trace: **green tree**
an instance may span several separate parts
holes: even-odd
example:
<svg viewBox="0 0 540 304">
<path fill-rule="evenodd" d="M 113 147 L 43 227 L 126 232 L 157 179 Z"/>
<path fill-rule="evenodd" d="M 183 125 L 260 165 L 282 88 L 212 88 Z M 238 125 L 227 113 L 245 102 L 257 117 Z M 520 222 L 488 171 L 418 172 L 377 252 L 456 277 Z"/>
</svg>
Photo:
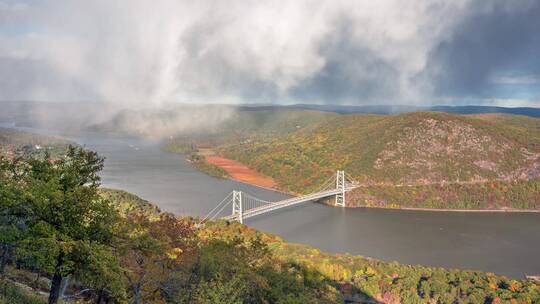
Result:
<svg viewBox="0 0 540 304">
<path fill-rule="evenodd" d="M 26 228 L 24 215 L 24 208 L 18 203 L 18 199 L 21 195 L 20 179 L 22 175 L 18 166 L 22 164 L 19 159 L 8 159 L 0 156 L 0 251 L 0 274 L 3 273 L 6 265 L 11 256 L 15 243 L 21 238 L 21 234 Z"/>
<path fill-rule="evenodd" d="M 16 215 L 25 220 L 27 232 L 19 243 L 23 258 L 37 260 L 42 268 L 51 270 L 52 278 L 49 300 L 49 304 L 57 303 L 60 293 L 61 282 L 64 277 L 70 275 L 83 278 L 88 276 L 89 271 L 102 269 L 102 267 L 92 267 L 88 264 L 112 260 L 107 257 L 112 254 L 110 247 L 114 239 L 118 221 L 118 214 L 110 204 L 99 195 L 98 190 L 100 183 L 99 171 L 103 168 L 103 159 L 94 152 L 70 145 L 64 158 L 53 160 L 48 156 L 29 158 L 21 169 L 24 173 L 23 193 L 20 193 L 18 207 L 11 206 L 11 210 L 24 209 Z M 47 260 L 39 254 L 47 251 Z M 40 245 L 42 250 L 35 248 L 36 243 Z"/>
</svg>

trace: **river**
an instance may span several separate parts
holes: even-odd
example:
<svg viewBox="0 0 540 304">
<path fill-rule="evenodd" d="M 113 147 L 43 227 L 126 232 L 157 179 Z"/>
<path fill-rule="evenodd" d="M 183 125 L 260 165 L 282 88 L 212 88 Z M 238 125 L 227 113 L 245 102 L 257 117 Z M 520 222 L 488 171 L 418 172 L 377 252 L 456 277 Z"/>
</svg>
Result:
<svg viewBox="0 0 540 304">
<path fill-rule="evenodd" d="M 413 211 L 374 209 L 349 209 L 337 208 L 315 203 L 306 204 L 277 211 L 246 220 L 246 224 L 260 230 L 279 235 L 287 241 L 308 244 L 330 252 L 348 253 L 403 263 L 487 271 L 516 278 L 523 278 L 524 274 L 540 274 L 540 214 L 528 213 L 466 213 Z M 197 171 L 180 155 L 163 152 L 159 149 L 159 143 L 143 140 L 89 135 L 72 139 L 106 157 L 105 168 L 102 174 L 103 186 L 122 189 L 138 195 L 156 204 L 163 210 L 179 214 L 204 215 L 226 196 L 232 189 L 242 190 L 266 200 L 278 200 L 284 198 L 283 194 L 229 180 L 214 178 Z"/>
</svg>

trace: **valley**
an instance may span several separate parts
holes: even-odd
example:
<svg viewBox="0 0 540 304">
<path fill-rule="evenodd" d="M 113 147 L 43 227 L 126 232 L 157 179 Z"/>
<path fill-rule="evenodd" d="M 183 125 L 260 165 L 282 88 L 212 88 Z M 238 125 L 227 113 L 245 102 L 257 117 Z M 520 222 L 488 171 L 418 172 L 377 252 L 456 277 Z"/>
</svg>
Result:
<svg viewBox="0 0 540 304">
<path fill-rule="evenodd" d="M 285 261 L 292 259 L 320 272 L 335 282 L 341 296 L 365 300 L 367 296 L 380 300 L 402 291 L 402 284 L 377 287 L 373 284 L 397 274 L 414 282 L 419 274 L 430 273 L 437 277 L 450 275 L 445 269 L 478 269 L 472 271 L 450 270 L 451 276 L 490 282 L 498 279 L 484 272 L 493 272 L 519 281 L 524 275 L 537 273 L 540 269 L 535 268 L 538 249 L 530 244 L 540 238 L 537 214 L 519 213 L 481 213 L 460 212 L 454 213 L 404 210 L 335 208 L 319 204 L 307 204 L 246 221 L 247 226 L 271 234 L 264 234 L 267 240 L 277 238 L 269 243 L 277 256 L 287 257 Z M 137 212 L 151 218 L 160 212 L 170 212 L 185 216 L 203 216 L 229 191 L 239 189 L 269 200 L 284 199 L 286 195 L 232 180 L 212 177 L 200 172 L 200 168 L 188 161 L 192 155 L 207 158 L 217 157 L 212 165 L 231 166 L 245 170 L 246 166 L 237 161 L 224 161 L 214 151 L 223 154 L 243 146 L 248 153 L 253 153 L 251 148 L 260 145 L 267 149 L 278 147 L 274 155 L 279 159 L 283 156 L 277 141 L 258 137 L 256 132 L 250 134 L 250 141 L 236 138 L 236 145 L 230 141 L 217 145 L 198 146 L 196 137 L 186 142 L 185 156 L 163 151 L 164 147 L 160 142 L 146 139 L 90 133 L 76 137 L 68 136 L 66 142 L 75 142 L 106 157 L 105 168 L 101 175 L 104 187 L 128 190 L 103 190 L 103 195 L 117 204 L 121 213 Z M 348 202 L 361 202 L 360 206 L 368 206 L 369 199 L 378 200 L 386 195 L 391 199 L 402 201 L 408 196 L 417 199 L 418 191 L 428 191 L 417 187 L 435 187 L 437 197 L 444 193 L 439 183 L 429 184 L 424 181 L 421 185 L 404 185 L 389 188 L 387 184 L 364 185 L 370 196 L 354 199 L 358 192 L 348 193 Z M 446 183 L 449 202 L 454 191 L 469 191 L 476 194 L 480 185 L 485 185 L 485 181 L 473 180 L 456 184 Z M 229 228 L 244 235 L 259 232 L 238 226 L 211 225 L 212 234 L 227 236 Z M 493 180 L 487 183 L 486 193 L 496 193 L 493 189 L 501 188 L 496 201 L 507 196 L 508 180 Z M 295 132 L 306 132 L 303 127 L 295 127 L 277 138 L 283 142 L 287 140 L 296 145 Z M 528 195 L 538 194 L 533 180 L 522 180 L 530 183 Z M 305 126 L 312 129 L 328 123 L 324 120 Z M 387 204 L 374 205 L 376 207 L 407 209 L 403 205 L 394 207 Z M 347 291 L 349 284 L 361 289 L 363 293 Z M 520 181 L 514 181 L 518 188 L 513 193 L 523 191 Z M 138 198 L 130 192 L 154 202 L 153 204 Z M 530 128 L 533 121 L 525 123 L 525 131 Z M 378 274 L 372 276 L 360 274 L 373 271 Z M 522 128 L 523 121 L 519 120 L 515 128 Z M 506 210 L 495 205 L 491 210 Z M 443 285 L 444 279 L 433 279 Z M 426 266 L 400 266 L 421 264 Z M 277 175 L 275 181 L 283 180 Z M 501 291 L 494 289 L 494 295 Z M 469 206 L 458 206 L 463 209 Z"/>
<path fill-rule="evenodd" d="M 540 30 L 540 0 L 512 1 L 419 1 L 307 1 L 148 1 L 110 0 L 102 1 L 0 0 L 0 304 L 481 304 L 540 304 Z"/>
</svg>

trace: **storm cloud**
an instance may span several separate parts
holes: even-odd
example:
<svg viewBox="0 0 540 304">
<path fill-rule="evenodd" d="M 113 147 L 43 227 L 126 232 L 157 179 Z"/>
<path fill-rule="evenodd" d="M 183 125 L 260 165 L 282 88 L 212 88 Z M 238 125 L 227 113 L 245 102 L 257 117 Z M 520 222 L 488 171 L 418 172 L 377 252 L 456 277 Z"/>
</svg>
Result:
<svg viewBox="0 0 540 304">
<path fill-rule="evenodd" d="M 540 2 L 536 0 L 512 1 L 433 0 L 423 1 L 309 1 L 218 1 L 214 0 L 186 1 L 161 0 L 75 1 L 62 0 L 24 1 L 0 0 L 0 100 L 89 101 L 102 102 L 122 108 L 158 106 L 173 103 L 303 103 L 364 104 L 465 104 L 469 103 L 540 106 Z"/>
<path fill-rule="evenodd" d="M 467 96 L 486 98 L 496 96 L 503 98 L 523 98 L 532 97 L 539 93 L 540 57 L 540 1 L 512 3 L 504 1 L 490 1 L 488 2 L 476 2 L 471 6 L 463 20 L 453 28 L 451 36 L 437 45 L 429 54 L 424 76 L 433 83 L 435 95 L 462 97 Z"/>
</svg>

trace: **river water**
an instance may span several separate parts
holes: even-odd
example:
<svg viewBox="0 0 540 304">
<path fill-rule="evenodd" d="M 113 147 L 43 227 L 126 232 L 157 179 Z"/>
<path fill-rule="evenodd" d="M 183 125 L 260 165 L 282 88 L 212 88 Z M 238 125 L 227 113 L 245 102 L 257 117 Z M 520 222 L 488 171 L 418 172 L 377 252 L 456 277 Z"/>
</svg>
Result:
<svg viewBox="0 0 540 304">
<path fill-rule="evenodd" d="M 330 252 L 348 253 L 403 263 L 487 271 L 516 278 L 523 278 L 524 274 L 540 274 L 540 214 L 528 213 L 467 213 L 411 211 L 375 209 L 349 209 L 337 208 L 314 203 L 307 203 L 300 206 L 292 207 L 246 220 L 246 224 L 260 230 L 279 235 L 287 241 L 308 244 Z M 237 182 L 210 177 L 196 170 L 180 155 L 163 152 L 159 149 L 159 143 L 133 139 L 105 137 L 93 134 L 73 139 L 106 157 L 105 167 L 102 176 L 104 186 L 122 189 L 138 195 L 156 204 L 163 210 L 179 214 L 204 215 L 233 190 L 242 190 L 265 200 L 277 200 L 287 197 L 282 194 Z"/>
</svg>

